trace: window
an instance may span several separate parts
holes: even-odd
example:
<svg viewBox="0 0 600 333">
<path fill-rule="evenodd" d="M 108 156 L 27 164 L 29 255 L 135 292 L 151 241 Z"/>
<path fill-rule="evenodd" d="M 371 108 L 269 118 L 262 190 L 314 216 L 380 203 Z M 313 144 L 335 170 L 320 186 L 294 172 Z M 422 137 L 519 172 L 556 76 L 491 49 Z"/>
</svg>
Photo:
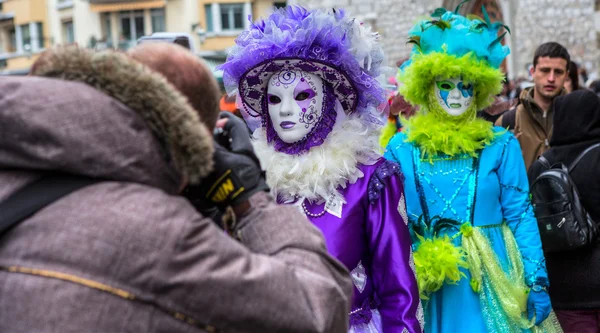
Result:
<svg viewBox="0 0 600 333">
<path fill-rule="evenodd" d="M 10 53 L 16 52 L 17 50 L 16 29 L 15 31 L 14 27 L 13 29 L 9 30 L 9 43 L 10 43 L 7 51 Z"/>
<path fill-rule="evenodd" d="M 43 24 L 40 22 L 36 22 L 35 25 L 37 33 L 38 49 L 43 49 L 44 47 L 44 39 Z"/>
<path fill-rule="evenodd" d="M 155 32 L 164 32 L 166 31 L 165 22 L 165 12 L 163 8 L 158 8 L 160 9 L 152 9 L 151 11 L 152 25 L 152 31 Z"/>
<path fill-rule="evenodd" d="M 212 32 L 214 31 L 213 26 L 212 5 L 210 4 L 206 4 L 204 5 L 205 13 L 205 28 L 206 32 Z"/>
<path fill-rule="evenodd" d="M 129 11 L 120 13 L 121 21 L 121 41 L 128 41 L 132 42 L 136 40 L 144 35 L 144 22 L 143 11 Z"/>
<path fill-rule="evenodd" d="M 131 18 L 128 16 L 124 17 L 121 17 L 121 39 L 126 40 L 132 40 Z"/>
<path fill-rule="evenodd" d="M 286 5 L 286 2 L 274 2 L 274 4 L 273 4 L 275 8 L 282 8 L 286 7 L 287 3 Z"/>
<path fill-rule="evenodd" d="M 220 7 L 221 21 L 222 31 L 235 30 L 243 30 L 244 26 L 243 18 L 244 6 L 243 4 L 221 4 Z"/>
<path fill-rule="evenodd" d="M 30 28 L 29 24 L 25 24 L 20 26 L 21 30 L 23 51 L 27 52 L 32 50 L 31 41 L 31 37 Z"/>
<path fill-rule="evenodd" d="M 71 44 L 75 42 L 73 24 L 72 20 L 68 22 L 64 22 L 63 24 L 64 38 L 64 43 L 67 44 Z"/>
<path fill-rule="evenodd" d="M 73 5 L 73 0 L 58 0 L 57 7 L 57 9 L 61 9 L 72 8 L 74 4 Z"/>
</svg>

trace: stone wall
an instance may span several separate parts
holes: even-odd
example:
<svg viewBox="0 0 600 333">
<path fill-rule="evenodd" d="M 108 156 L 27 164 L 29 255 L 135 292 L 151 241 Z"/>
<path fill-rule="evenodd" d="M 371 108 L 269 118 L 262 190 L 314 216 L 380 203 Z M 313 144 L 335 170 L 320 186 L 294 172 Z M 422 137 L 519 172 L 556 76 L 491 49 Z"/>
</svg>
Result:
<svg viewBox="0 0 600 333">
<path fill-rule="evenodd" d="M 382 37 L 381 41 L 383 45 L 390 65 L 392 65 L 398 60 L 409 55 L 413 44 L 406 44 L 407 37 L 407 33 L 412 26 L 421 18 L 430 13 L 436 8 L 441 6 L 443 0 L 374 0 L 370 1 L 360 0 L 300 0 L 297 2 L 310 8 L 328 8 L 337 7 L 346 8 L 351 15 L 372 26 L 374 31 L 379 31 Z"/>
<path fill-rule="evenodd" d="M 573 59 L 587 67 L 589 71 L 596 71 L 600 64 L 600 55 L 596 39 L 594 0 L 499 0 L 498 5 L 503 11 L 503 22 L 510 25 L 512 35 L 508 35 L 511 52 L 508 66 L 511 77 L 527 76 L 527 67 L 532 61 L 534 51 L 539 44 L 548 41 L 557 41 L 568 49 Z M 353 15 L 371 25 L 382 34 L 382 42 L 391 66 L 398 60 L 409 55 L 411 46 L 406 44 L 407 32 L 417 20 L 429 14 L 436 8 L 446 4 L 453 6 L 456 1 L 429 0 L 297 0 L 297 3 L 313 8 L 323 8 L 340 7 L 345 8 Z"/>
<path fill-rule="evenodd" d="M 518 0 L 514 21 L 516 24 L 516 35 L 513 41 L 513 47 L 512 51 L 515 55 L 520 68 L 517 68 L 519 74 L 526 74 L 526 67 L 533 62 L 533 55 L 537 46 L 544 42 L 553 41 L 560 43 L 567 48 L 573 60 L 591 69 L 597 68 L 599 54 L 596 40 L 594 2 L 593 0 Z"/>
</svg>

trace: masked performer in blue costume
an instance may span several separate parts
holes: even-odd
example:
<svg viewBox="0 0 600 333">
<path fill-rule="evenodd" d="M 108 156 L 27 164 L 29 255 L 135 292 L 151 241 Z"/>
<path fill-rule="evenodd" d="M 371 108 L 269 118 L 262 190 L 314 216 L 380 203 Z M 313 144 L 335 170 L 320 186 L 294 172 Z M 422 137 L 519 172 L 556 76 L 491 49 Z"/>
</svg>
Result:
<svg viewBox="0 0 600 333">
<path fill-rule="evenodd" d="M 409 32 L 409 41 L 415 44 L 409 61 L 400 68 L 399 80 L 403 82 L 399 91 L 410 103 L 421 107 L 416 116 L 404 121 L 405 130 L 391 139 L 384 157 L 400 164 L 406 178 L 405 195 L 420 294 L 425 306 L 425 332 L 555 332 L 561 330 L 551 309 L 546 268 L 539 234 L 529 198 L 527 176 L 519 144 L 512 134 L 476 117 L 476 111 L 485 108 L 501 89 L 502 73 L 498 68 L 510 50 L 500 43 L 504 35 L 498 36 L 502 23 L 491 23 L 484 8 L 485 19 L 469 19 L 441 8 L 432 13 L 433 20 L 419 22 Z"/>
</svg>

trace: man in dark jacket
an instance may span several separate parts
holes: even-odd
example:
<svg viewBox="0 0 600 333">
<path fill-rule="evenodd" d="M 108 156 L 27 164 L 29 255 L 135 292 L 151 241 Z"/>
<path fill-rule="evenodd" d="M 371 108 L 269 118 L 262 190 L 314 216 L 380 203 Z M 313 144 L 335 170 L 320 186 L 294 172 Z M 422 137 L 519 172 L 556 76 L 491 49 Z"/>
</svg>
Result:
<svg viewBox="0 0 600 333">
<path fill-rule="evenodd" d="M 0 332 L 346 332 L 352 285 L 350 277 L 341 264 L 328 255 L 322 235 L 293 207 L 276 205 L 266 191 L 258 191 L 250 196 L 232 228 L 233 239 L 202 215 L 179 193 L 187 182 L 202 186 L 213 168 L 213 137 L 184 96 L 163 77 L 124 54 L 112 52 L 94 53 L 78 48 L 59 48 L 49 51 L 33 69 L 32 74 L 54 78 L 29 77 L 0 79 L 0 202 L 49 171 L 59 171 L 103 180 L 63 197 L 34 214 L 3 235 L 0 242 Z M 199 84 L 199 94 L 206 93 Z"/>
<path fill-rule="evenodd" d="M 600 332 L 600 243 L 592 247 L 572 252 L 546 254 L 547 266 L 550 283 L 550 294 L 553 306 L 560 322 L 566 332 L 595 333 Z M 588 147 L 600 142 L 600 99 L 593 92 L 586 90 L 579 90 L 558 98 L 554 102 L 554 132 L 550 142 L 551 148 L 543 155 L 551 165 L 559 162 L 568 165 Z M 596 148 L 585 155 L 570 175 L 579 192 L 581 202 L 594 221 L 600 222 L 600 148 Z M 533 164 L 529 172 L 530 183 L 545 169 L 539 161 Z"/>
</svg>

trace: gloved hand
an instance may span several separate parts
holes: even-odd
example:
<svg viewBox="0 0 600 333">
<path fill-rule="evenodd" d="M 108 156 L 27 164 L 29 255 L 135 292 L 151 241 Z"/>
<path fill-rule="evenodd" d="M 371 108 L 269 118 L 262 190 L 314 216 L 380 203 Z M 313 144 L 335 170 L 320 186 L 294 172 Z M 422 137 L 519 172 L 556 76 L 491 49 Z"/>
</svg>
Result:
<svg viewBox="0 0 600 333">
<path fill-rule="evenodd" d="M 235 207 L 245 202 L 256 192 L 269 190 L 265 180 L 265 175 L 260 166 L 258 159 L 254 153 L 250 139 L 250 135 L 244 121 L 227 112 L 222 112 L 219 118 L 227 118 L 226 124 L 222 128 L 216 128 L 214 136 L 215 145 L 214 162 L 214 171 L 202 180 L 199 185 L 188 186 L 182 194 L 201 212 L 211 212 L 207 216 L 213 215 L 215 206 L 222 213 L 227 206 Z"/>
<path fill-rule="evenodd" d="M 528 319 L 531 320 L 535 314 L 536 320 L 535 325 L 538 325 L 544 321 L 549 315 L 552 308 L 550 298 L 546 290 L 539 291 L 535 291 L 531 290 L 529 294 L 527 302 Z"/>
</svg>

